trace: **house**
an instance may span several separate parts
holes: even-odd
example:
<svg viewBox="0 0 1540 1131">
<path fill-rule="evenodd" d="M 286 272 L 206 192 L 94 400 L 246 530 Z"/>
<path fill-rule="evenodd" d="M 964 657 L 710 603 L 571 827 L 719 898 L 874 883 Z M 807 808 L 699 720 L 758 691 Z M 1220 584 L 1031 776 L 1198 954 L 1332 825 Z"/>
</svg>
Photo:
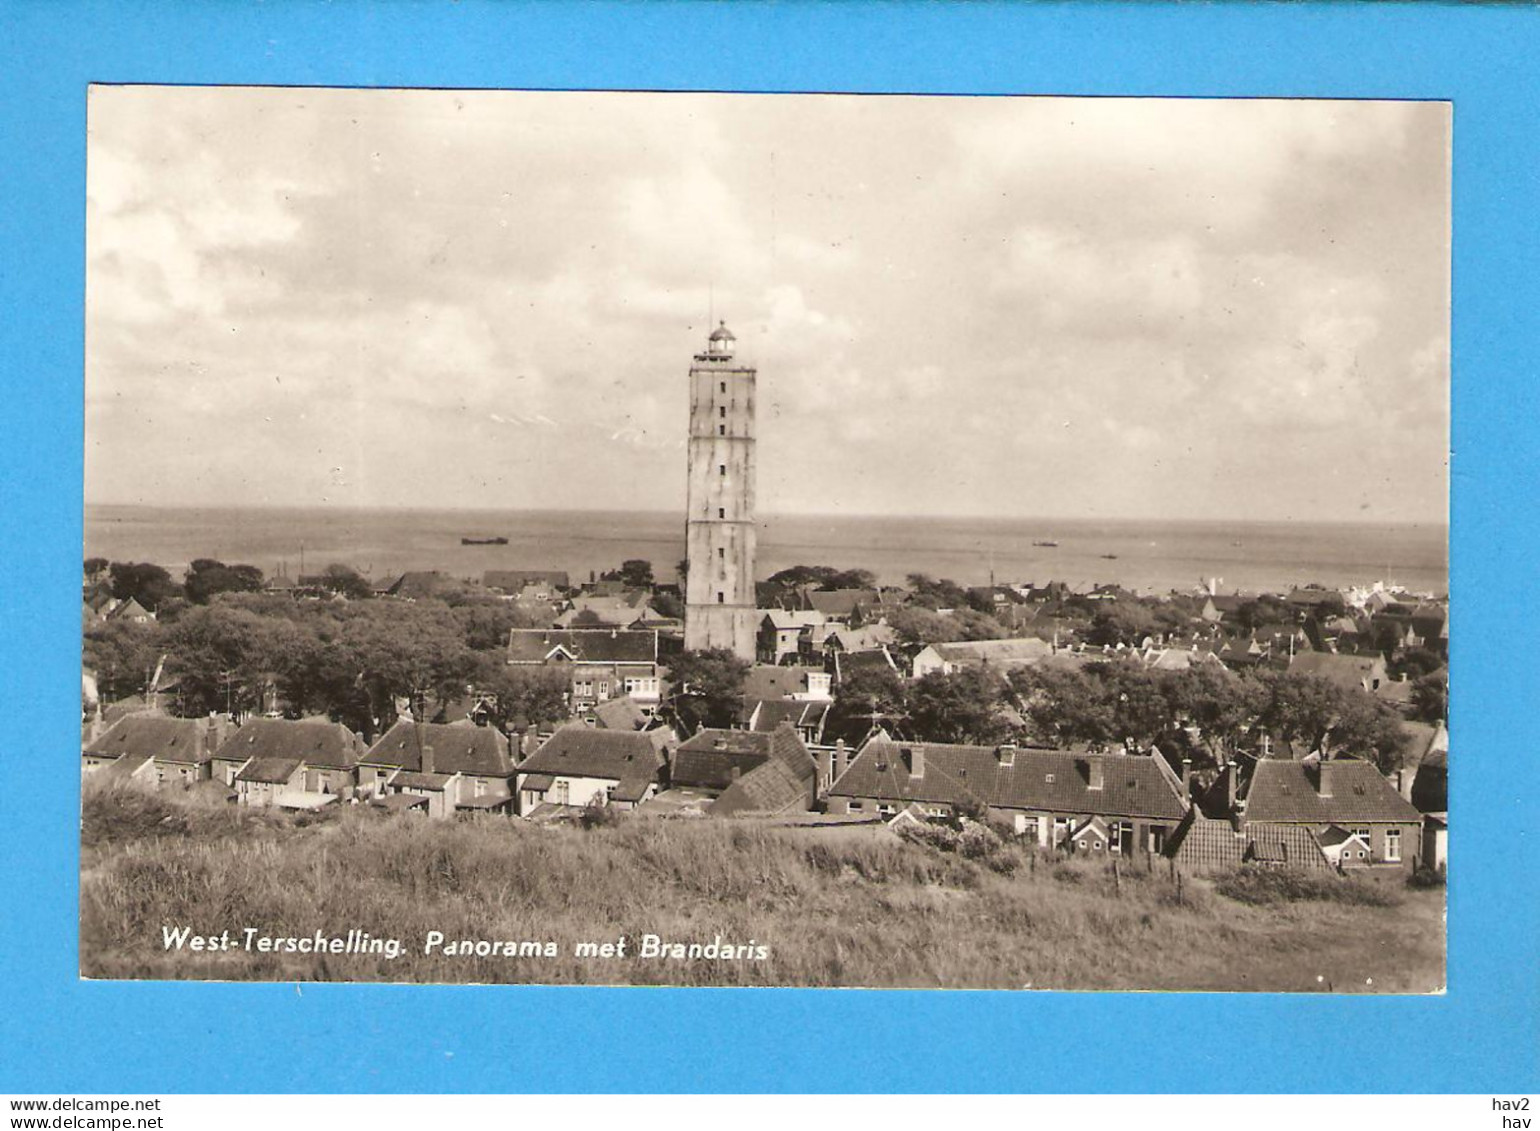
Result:
<svg viewBox="0 0 1540 1131">
<path fill-rule="evenodd" d="M 1213 594 L 1207 596 L 1200 612 L 1201 619 L 1211 624 L 1233 622 L 1237 619 L 1240 608 L 1246 600 L 1238 595 L 1221 595 Z"/>
<path fill-rule="evenodd" d="M 385 595 L 407 600 L 419 600 L 435 597 L 454 584 L 452 580 L 440 571 L 409 571 L 402 574 L 384 590 Z M 301 576 L 300 581 L 301 588 L 306 588 L 308 579 Z"/>
<path fill-rule="evenodd" d="M 806 745 L 820 744 L 832 701 L 822 700 L 746 700 L 741 720 L 745 729 L 761 733 L 771 733 L 784 723 L 794 729 Z"/>
<path fill-rule="evenodd" d="M 1413 871 L 1420 857 L 1422 816 L 1368 761 L 1310 755 L 1299 761 L 1268 757 L 1257 761 L 1237 809 L 1242 828 L 1254 836 L 1261 826 L 1298 826 L 1314 832 L 1320 839 L 1335 825 L 1358 837 L 1369 847 L 1368 865 Z"/>
<path fill-rule="evenodd" d="M 228 733 L 230 724 L 221 716 L 187 719 L 146 712 L 126 715 L 82 749 L 82 771 L 87 774 L 100 770 L 125 757 L 135 757 L 136 780 L 189 785 L 209 779 L 212 753 Z M 147 763 L 152 767 L 141 772 L 137 769 Z"/>
<path fill-rule="evenodd" d="M 762 665 L 752 666 L 745 678 L 743 692 L 744 701 L 773 700 L 829 700 L 831 696 L 832 676 L 825 671 L 815 667 Z"/>
<path fill-rule="evenodd" d="M 818 590 L 802 590 L 801 604 L 804 609 L 818 611 L 830 622 L 849 624 L 859 624 L 880 618 L 884 610 L 881 592 L 874 589 L 852 589 Z"/>
<path fill-rule="evenodd" d="M 447 724 L 420 723 L 402 718 L 358 759 L 358 789 L 366 796 L 381 800 L 395 794 L 422 797 L 429 816 L 442 817 L 461 811 L 513 811 L 512 782 L 515 775 L 507 738 L 496 729 L 463 723 Z"/>
<path fill-rule="evenodd" d="M 659 633 L 655 630 L 580 629 L 513 629 L 510 633 L 507 661 L 510 665 L 562 667 L 570 670 L 570 708 L 577 714 L 615 697 L 630 696 L 646 713 L 655 710 L 660 697 Z"/>
<path fill-rule="evenodd" d="M 764 664 L 779 665 L 786 657 L 795 657 L 801 654 L 801 645 L 804 634 L 811 634 L 811 630 L 823 627 L 827 622 L 825 615 L 817 610 L 790 611 L 779 609 L 766 609 L 761 612 L 756 644 L 757 659 Z"/>
<path fill-rule="evenodd" d="M 834 682 L 840 683 L 860 671 L 865 671 L 899 673 L 899 665 L 892 651 L 884 646 L 872 650 L 852 651 L 835 650 L 832 654 Z"/>
<path fill-rule="evenodd" d="M 1314 651 L 1294 654 L 1288 669 L 1289 673 L 1319 677 L 1345 689 L 1355 688 L 1372 694 L 1387 680 L 1386 664 L 1383 655 L 1373 654 L 1349 655 Z"/>
<path fill-rule="evenodd" d="M 1367 867 L 1371 857 L 1371 845 L 1362 832 L 1355 832 L 1333 824 L 1320 834 L 1312 834 L 1318 842 L 1321 855 L 1334 867 L 1343 870 L 1356 867 Z"/>
<path fill-rule="evenodd" d="M 831 625 L 821 641 L 824 652 L 860 652 L 877 650 L 897 645 L 898 635 L 895 629 L 884 622 L 865 624 L 861 626 L 841 625 Z"/>
<path fill-rule="evenodd" d="M 155 619 L 155 615 L 141 605 L 132 595 L 126 600 L 115 604 L 105 616 L 107 621 L 125 621 L 138 624 L 147 624 Z"/>
<path fill-rule="evenodd" d="M 581 594 L 572 598 L 569 606 L 554 622 L 557 628 L 601 628 L 628 629 L 643 622 L 661 619 L 659 614 L 649 606 L 649 593 L 644 590 L 626 590 L 617 595 L 601 595 Z"/>
<path fill-rule="evenodd" d="M 869 740 L 828 791 L 827 803 L 831 813 L 874 812 L 886 818 L 910 803 L 919 803 L 930 816 L 947 816 L 982 809 L 1045 847 L 1075 847 L 1073 835 L 1085 836 L 1086 850 L 1123 854 L 1159 854 L 1190 808 L 1183 783 L 1162 755 L 1092 750 L 1054 750 L 1005 744 L 995 747 L 930 743 L 900 743 L 885 738 Z M 1100 830 L 1090 819 L 1100 818 Z"/>
<path fill-rule="evenodd" d="M 526 817 L 542 806 L 584 807 L 591 804 L 611 805 L 628 811 L 650 798 L 658 790 L 666 757 L 646 732 L 598 729 L 571 723 L 556 730 L 542 746 L 517 769 L 517 811 Z"/>
<path fill-rule="evenodd" d="M 608 730 L 636 731 L 645 729 L 650 721 L 650 717 L 635 700 L 627 696 L 623 695 L 608 700 L 594 707 L 592 713 L 595 725 Z"/>
<path fill-rule="evenodd" d="M 713 799 L 703 810 L 710 816 L 768 815 L 812 810 L 819 788 L 817 766 L 791 724 L 782 723 L 769 733 L 704 729 L 675 750 L 670 767 L 670 788 L 697 792 Z"/>
<path fill-rule="evenodd" d="M 484 588 L 508 596 L 521 596 L 527 594 L 534 600 L 549 601 L 570 588 L 569 574 L 565 571 L 555 570 L 489 570 L 484 572 L 482 581 Z"/>
<path fill-rule="evenodd" d="M 249 759 L 233 780 L 239 806 L 255 807 L 313 808 L 319 805 L 304 797 L 303 783 L 305 767 L 303 759 L 290 757 L 265 757 Z M 326 796 L 327 801 L 333 800 L 335 795 Z"/>
<path fill-rule="evenodd" d="M 360 737 L 342 724 L 323 719 L 296 720 L 257 718 L 249 720 L 214 751 L 211 766 L 212 778 L 234 788 L 238 776 L 247 763 L 255 759 L 282 759 L 303 761 L 305 769 L 297 789 L 310 793 L 350 797 L 355 787 L 358 759 L 365 751 L 365 745 Z"/>
<path fill-rule="evenodd" d="M 928 645 L 915 655 L 912 664 L 912 676 L 917 679 L 936 671 L 948 674 L 967 668 L 990 668 L 1002 673 L 1019 668 L 1035 665 L 1055 651 L 1050 643 L 1036 636 L 1012 639 L 952 642 Z"/>
</svg>

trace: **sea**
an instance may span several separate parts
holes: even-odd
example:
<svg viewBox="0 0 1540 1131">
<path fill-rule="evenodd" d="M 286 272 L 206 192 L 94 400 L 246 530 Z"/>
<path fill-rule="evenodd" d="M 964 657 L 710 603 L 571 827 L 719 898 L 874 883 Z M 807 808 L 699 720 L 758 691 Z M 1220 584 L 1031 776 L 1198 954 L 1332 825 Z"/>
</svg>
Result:
<svg viewBox="0 0 1540 1131">
<path fill-rule="evenodd" d="M 759 521 L 756 574 L 762 578 L 796 564 L 869 569 L 885 584 L 902 584 L 909 574 L 922 573 L 968 585 L 1048 582 L 1109 584 L 1158 595 L 1215 583 L 1221 592 L 1279 592 L 1310 583 L 1339 587 L 1385 581 L 1419 593 L 1447 594 L 1448 530 L 1444 524 L 1415 524 L 793 515 L 770 515 Z M 177 576 L 197 557 L 256 565 L 269 575 L 316 573 L 332 562 L 348 564 L 370 578 L 383 579 L 408 570 L 437 570 L 472 579 L 491 569 L 560 569 L 576 581 L 634 558 L 649 559 L 660 582 L 670 580 L 685 552 L 684 521 L 678 513 L 631 512 L 219 507 L 86 506 L 85 556 L 159 563 Z M 507 545 L 461 545 L 461 538 L 507 537 Z"/>
</svg>

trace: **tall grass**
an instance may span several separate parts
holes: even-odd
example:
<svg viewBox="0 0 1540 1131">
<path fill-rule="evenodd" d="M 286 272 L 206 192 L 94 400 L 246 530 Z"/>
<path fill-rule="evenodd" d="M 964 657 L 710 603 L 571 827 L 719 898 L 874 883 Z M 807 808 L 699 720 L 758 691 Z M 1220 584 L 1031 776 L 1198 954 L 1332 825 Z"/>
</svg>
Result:
<svg viewBox="0 0 1540 1131">
<path fill-rule="evenodd" d="M 1372 965 L 1375 988 L 1431 989 L 1442 983 L 1442 937 L 1435 916 L 1388 908 L 1320 904 L 1263 908 L 1215 898 L 1205 886 L 1134 868 L 1114 875 L 1102 861 L 1049 859 L 1008 844 L 981 860 L 904 841 L 879 828 L 833 830 L 770 828 L 748 822 L 629 820 L 609 827 L 535 826 L 498 817 L 446 822 L 349 808 L 304 823 L 278 813 L 239 811 L 207 797 L 122 789 L 86 791 L 83 828 L 82 973 L 94 977 L 714 985 L 1123 988 L 1311 988 L 1323 962 L 1338 985 L 1352 981 L 1354 962 Z M 403 957 L 166 952 L 163 926 L 210 934 L 253 927 L 272 936 L 344 935 L 352 928 L 404 943 Z M 422 952 L 430 930 L 454 939 L 555 941 L 556 958 L 457 957 Z M 634 957 L 646 933 L 679 943 L 723 941 L 769 946 L 766 961 Z M 1373 954 L 1339 956 L 1341 939 L 1370 928 L 1408 943 Z M 627 939 L 627 958 L 578 958 L 575 943 Z M 1439 893 L 1414 893 L 1416 898 L 1433 908 Z"/>
</svg>

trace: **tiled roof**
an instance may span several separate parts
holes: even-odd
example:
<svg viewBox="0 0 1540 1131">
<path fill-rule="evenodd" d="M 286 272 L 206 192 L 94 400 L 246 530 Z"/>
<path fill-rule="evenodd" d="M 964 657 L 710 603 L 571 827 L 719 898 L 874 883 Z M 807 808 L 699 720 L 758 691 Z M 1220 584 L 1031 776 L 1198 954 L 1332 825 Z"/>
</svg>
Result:
<svg viewBox="0 0 1540 1131">
<path fill-rule="evenodd" d="M 787 698 L 806 690 L 808 671 L 821 673 L 822 669 L 795 666 L 754 665 L 745 677 L 743 693 L 746 699 L 773 700 Z"/>
<path fill-rule="evenodd" d="M 1255 862 L 1297 868 L 1329 868 L 1330 864 L 1323 852 L 1320 843 L 1310 829 L 1291 825 L 1248 827 L 1248 842 L 1245 859 Z"/>
<path fill-rule="evenodd" d="M 851 589 L 841 590 L 818 590 L 808 591 L 805 595 L 806 602 L 811 609 L 816 610 L 827 616 L 850 616 L 858 606 L 868 606 L 880 604 L 882 596 L 875 590 Z"/>
<path fill-rule="evenodd" d="M 898 638 L 896 630 L 884 623 L 864 625 L 858 628 L 846 625 L 835 626 L 827 635 L 826 644 L 835 645 L 849 652 L 873 651 L 895 643 Z"/>
<path fill-rule="evenodd" d="M 275 784 L 286 784 L 303 764 L 302 759 L 289 757 L 266 757 L 252 760 L 240 771 L 235 780 L 254 783 Z"/>
<path fill-rule="evenodd" d="M 772 733 L 711 729 L 703 730 L 676 749 L 671 769 L 671 785 L 707 789 L 726 789 L 749 776 L 769 761 L 776 761 L 787 767 L 798 781 L 809 785 L 816 780 L 816 767 L 796 731 L 788 725 L 782 725 Z"/>
<path fill-rule="evenodd" d="M 129 779 L 133 777 L 136 772 L 147 765 L 153 765 L 153 759 L 148 754 L 128 754 L 120 757 L 99 771 L 104 780 Z"/>
<path fill-rule="evenodd" d="M 1318 676 L 1344 687 L 1362 689 L 1381 659 L 1376 654 L 1350 655 L 1310 651 L 1294 655 L 1289 667 L 1289 673 Z"/>
<path fill-rule="evenodd" d="M 711 816 L 729 816 L 748 812 L 770 814 L 796 810 L 805 811 L 811 809 L 815 798 L 815 781 L 801 778 L 790 764 L 775 758 L 769 758 L 729 786 L 706 810 Z"/>
<path fill-rule="evenodd" d="M 543 791 L 548 789 L 554 784 L 555 778 L 550 774 L 532 774 L 522 779 L 521 788 L 533 791 Z"/>
<path fill-rule="evenodd" d="M 1398 793 L 1371 763 L 1353 759 L 1334 759 L 1311 767 L 1299 762 L 1265 759 L 1257 762 L 1246 795 L 1244 818 L 1248 825 L 1258 822 L 1313 824 L 1319 825 L 1421 820 L 1418 811 Z M 1322 796 L 1318 785 L 1323 771 L 1329 778 L 1330 796 Z"/>
<path fill-rule="evenodd" d="M 745 705 L 743 718 L 746 724 L 752 719 L 752 730 L 764 733 L 772 733 L 783 721 L 797 727 L 820 727 L 832 704 L 828 701 L 788 700 L 747 700 Z"/>
<path fill-rule="evenodd" d="M 836 651 L 835 656 L 835 664 L 838 677 L 843 679 L 859 670 L 880 670 L 898 671 L 893 659 L 886 647 L 862 651 Z"/>
<path fill-rule="evenodd" d="M 579 661 L 610 663 L 617 662 L 656 663 L 658 653 L 658 633 L 654 631 L 624 630 L 605 628 L 577 629 L 513 629 L 510 633 L 508 657 L 510 663 L 541 663 L 560 652 Z"/>
<path fill-rule="evenodd" d="M 361 739 L 342 724 L 325 721 L 269 719 L 250 719 L 217 748 L 213 757 L 240 763 L 250 758 L 302 758 L 308 765 L 331 769 L 352 769 L 365 748 Z"/>
<path fill-rule="evenodd" d="M 596 729 L 579 723 L 561 727 L 527 760 L 519 767 L 520 773 L 563 775 L 613 780 L 619 783 L 617 790 L 655 781 L 663 762 L 662 756 L 646 733 Z"/>
<path fill-rule="evenodd" d="M 397 767 L 411 771 L 421 771 L 422 746 L 432 747 L 435 773 L 461 773 L 474 776 L 507 777 L 513 772 L 506 738 L 493 728 L 461 724 L 421 724 L 402 718 L 358 760 L 362 763 Z"/>
<path fill-rule="evenodd" d="M 483 573 L 483 586 L 490 589 L 499 589 L 511 594 L 516 593 L 531 583 L 544 584 L 556 588 L 565 589 L 569 587 L 569 576 L 566 571 L 554 570 L 490 570 Z"/>
<path fill-rule="evenodd" d="M 1053 653 L 1052 645 L 1038 637 L 942 643 L 931 646 L 943 659 L 953 664 L 1018 665 L 1033 663 Z"/>
<path fill-rule="evenodd" d="M 1232 868 L 1242 864 L 1245 844 L 1243 838 L 1228 820 L 1206 818 L 1194 807 L 1178 828 L 1167 848 L 1167 853 L 1180 865 L 1197 871 Z"/>
<path fill-rule="evenodd" d="M 998 748 L 947 744 L 872 741 L 830 789 L 831 796 L 956 804 L 983 803 L 991 806 L 1076 814 L 1179 819 L 1187 810 L 1180 783 L 1163 758 L 1156 756 L 1021 748 L 1014 751 L 1011 766 L 1004 766 Z M 917 778 L 910 774 L 913 747 L 923 750 L 924 774 Z M 1093 766 L 1099 761 L 1102 769 L 1102 788 L 1090 789 Z"/>
<path fill-rule="evenodd" d="M 777 608 L 762 610 L 761 625 L 768 621 L 773 629 L 782 630 L 799 629 L 825 624 L 826 618 L 824 614 L 816 610 L 790 611 Z"/>
<path fill-rule="evenodd" d="M 633 731 L 642 729 L 647 724 L 647 716 L 636 702 L 628 696 L 621 696 L 604 701 L 595 707 L 593 713 L 600 727 L 611 730 Z"/>
<path fill-rule="evenodd" d="M 439 773 L 427 773 L 404 770 L 391 777 L 389 784 L 393 788 L 411 788 L 442 791 L 453 778 L 453 774 Z"/>
<path fill-rule="evenodd" d="M 141 754 L 158 760 L 182 763 L 198 763 L 207 761 L 211 758 L 210 725 L 207 719 L 177 718 L 155 714 L 136 714 L 124 717 L 84 748 L 84 752 L 106 757 L 120 757 L 133 754 Z"/>
</svg>

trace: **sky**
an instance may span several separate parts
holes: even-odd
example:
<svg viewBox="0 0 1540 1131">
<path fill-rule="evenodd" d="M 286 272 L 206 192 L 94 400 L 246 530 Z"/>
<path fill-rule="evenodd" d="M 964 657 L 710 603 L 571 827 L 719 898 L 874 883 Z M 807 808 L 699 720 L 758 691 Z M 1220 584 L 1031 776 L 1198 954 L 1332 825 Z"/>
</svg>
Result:
<svg viewBox="0 0 1540 1131">
<path fill-rule="evenodd" d="M 762 512 L 1443 522 L 1448 508 L 1450 113 L 1447 103 L 96 87 L 89 94 L 87 169 L 86 500 L 95 503 L 683 510 L 688 366 L 717 317 L 759 369 L 759 507 Z"/>
</svg>

